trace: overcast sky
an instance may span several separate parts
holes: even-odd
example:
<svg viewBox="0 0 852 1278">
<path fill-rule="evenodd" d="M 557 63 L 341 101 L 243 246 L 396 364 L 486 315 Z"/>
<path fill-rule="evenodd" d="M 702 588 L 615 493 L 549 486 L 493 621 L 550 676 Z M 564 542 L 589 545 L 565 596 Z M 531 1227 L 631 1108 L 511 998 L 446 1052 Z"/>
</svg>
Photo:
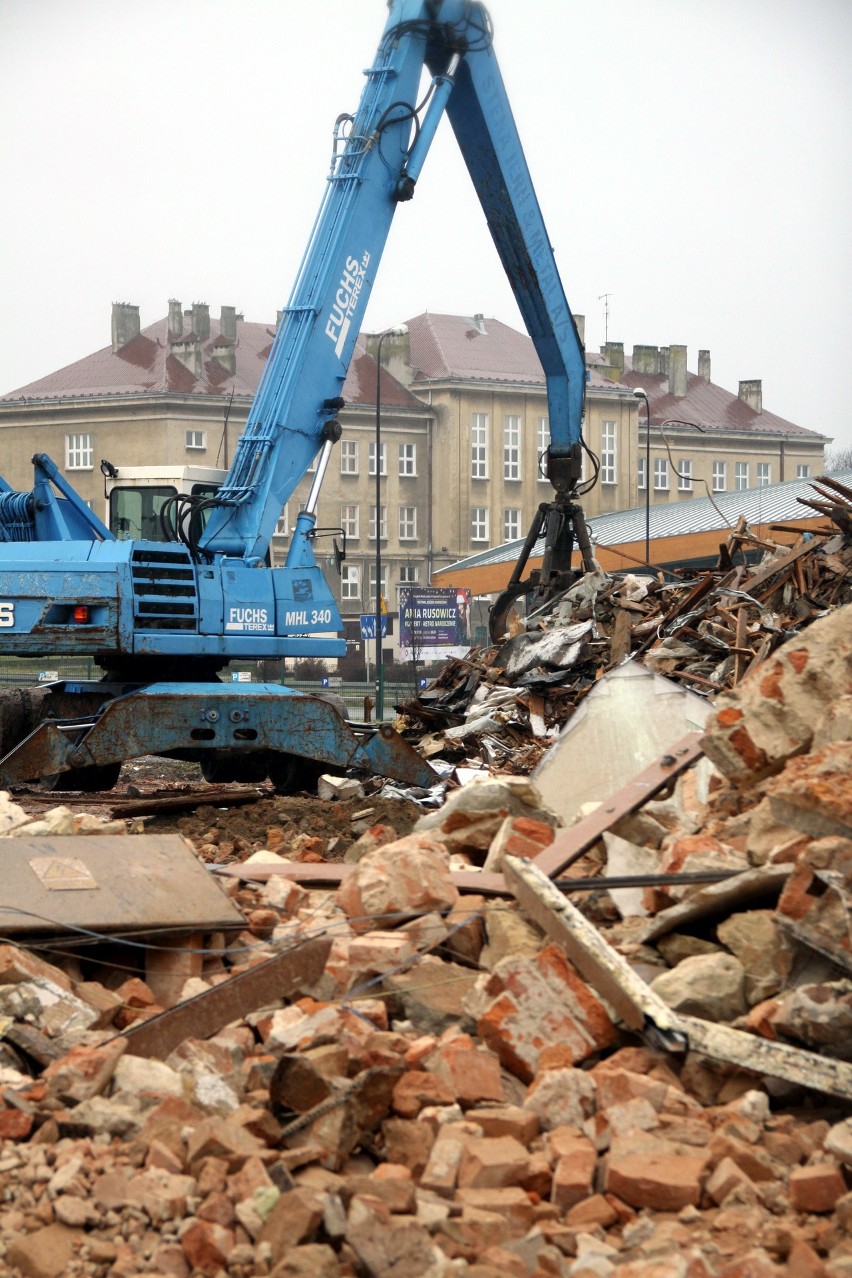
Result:
<svg viewBox="0 0 852 1278">
<path fill-rule="evenodd" d="M 513 0 L 491 0 L 496 49 L 572 310 L 587 315 L 586 345 L 596 349 L 605 338 L 604 294 L 609 293 L 609 338 L 632 345 L 686 343 L 693 371 L 699 347 L 711 349 L 713 380 L 735 391 L 739 379 L 762 378 L 765 408 L 852 446 L 852 412 L 847 381 L 852 335 L 850 187 L 852 183 L 852 4 L 845 0 Z M 237 306 L 249 320 L 270 321 L 285 303 L 322 193 L 335 116 L 355 108 L 386 17 L 381 0 L 0 0 L 0 102 L 3 304 L 0 313 L 0 392 L 9 391 L 109 344 L 111 302 L 139 303 L 143 327 L 166 314 L 168 298 Z M 415 200 L 399 209 L 367 314 L 366 328 L 381 329 L 424 311 L 490 315 L 521 328 L 519 317 L 446 121 L 426 163 Z"/>
</svg>

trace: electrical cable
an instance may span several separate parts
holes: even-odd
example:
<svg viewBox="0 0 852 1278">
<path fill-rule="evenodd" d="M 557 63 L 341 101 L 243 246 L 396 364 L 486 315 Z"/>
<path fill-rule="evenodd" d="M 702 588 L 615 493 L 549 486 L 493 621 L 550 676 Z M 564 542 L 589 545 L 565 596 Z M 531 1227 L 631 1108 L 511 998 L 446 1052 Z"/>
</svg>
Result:
<svg viewBox="0 0 852 1278">
<path fill-rule="evenodd" d="M 661 424 L 659 428 L 673 473 L 681 480 L 686 480 L 691 483 L 696 482 L 704 485 L 708 499 L 720 518 L 727 527 L 734 528 L 731 523 L 721 510 L 713 497 L 712 492 L 707 480 L 702 477 L 694 477 L 678 470 L 674 462 L 670 445 L 664 429 L 668 425 L 688 425 L 705 434 L 705 428 L 696 423 L 682 421 L 675 419 L 670 419 Z M 646 484 L 650 483 L 650 477 L 646 475 Z"/>
</svg>

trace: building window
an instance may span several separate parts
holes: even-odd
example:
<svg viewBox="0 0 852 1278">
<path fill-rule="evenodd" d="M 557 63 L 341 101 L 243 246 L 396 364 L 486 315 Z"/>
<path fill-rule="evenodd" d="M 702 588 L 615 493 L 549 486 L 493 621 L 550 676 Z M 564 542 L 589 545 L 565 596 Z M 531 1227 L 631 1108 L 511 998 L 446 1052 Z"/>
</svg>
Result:
<svg viewBox="0 0 852 1278">
<path fill-rule="evenodd" d="M 637 486 L 639 491 L 644 491 L 647 486 L 646 459 L 645 455 L 637 458 Z"/>
<path fill-rule="evenodd" d="M 475 479 L 488 479 L 488 415 L 484 413 L 474 413 L 472 417 L 471 432 L 471 477 Z"/>
<path fill-rule="evenodd" d="M 768 486 L 771 482 L 771 463 L 767 462 L 756 463 L 756 481 L 758 487 Z"/>
<path fill-rule="evenodd" d="M 617 461 L 616 450 L 616 421 L 603 421 L 601 428 L 600 479 L 603 484 L 615 485 L 617 481 L 616 474 Z"/>
<path fill-rule="evenodd" d="M 478 542 L 487 542 L 489 538 L 489 512 L 487 508 L 481 507 L 471 507 L 471 541 Z"/>
<path fill-rule="evenodd" d="M 504 420 L 504 435 L 503 458 L 504 479 L 516 481 L 521 479 L 521 420 L 519 415 L 505 415 Z"/>
<path fill-rule="evenodd" d="M 361 591 L 361 571 L 359 566 L 343 564 L 341 571 L 341 600 L 355 600 L 360 599 Z"/>
<path fill-rule="evenodd" d="M 549 418 L 540 416 L 537 420 L 536 430 L 537 472 L 539 481 L 548 482 L 548 478 L 545 472 L 547 456 L 547 451 L 550 445 L 550 439 Z"/>
<path fill-rule="evenodd" d="M 369 597 L 371 601 L 375 602 L 376 594 L 376 571 L 375 564 L 369 565 Z M 387 567 L 383 564 L 381 568 L 380 585 L 380 594 L 383 601 L 387 600 Z"/>
<path fill-rule="evenodd" d="M 93 436 L 89 434 L 70 434 L 65 436 L 66 470 L 93 470 Z"/>
<path fill-rule="evenodd" d="M 289 513 L 288 506 L 285 505 L 277 521 L 274 536 L 283 538 L 289 536 Z"/>
<path fill-rule="evenodd" d="M 417 536 L 417 512 L 416 507 L 411 506 L 399 508 L 399 538 L 401 541 L 406 540 L 416 540 Z"/>
<path fill-rule="evenodd" d="M 712 492 L 725 492 L 727 488 L 727 465 L 725 461 L 715 460 L 712 465 Z"/>
<path fill-rule="evenodd" d="M 669 483 L 668 462 L 667 458 L 656 458 L 654 461 L 654 491 L 669 491 Z"/>
<path fill-rule="evenodd" d="M 358 442 L 351 440 L 342 440 L 340 446 L 340 474 L 354 475 L 358 473 Z"/>
<path fill-rule="evenodd" d="M 341 506 L 340 513 L 341 528 L 348 539 L 355 540 L 359 538 L 359 521 L 360 507 L 356 504 L 346 504 Z"/>
<path fill-rule="evenodd" d="M 368 450 L 368 474 L 372 476 L 376 476 L 376 446 L 375 442 L 370 442 Z M 381 476 L 387 476 L 387 442 L 381 442 L 380 449 L 380 472 Z"/>
<path fill-rule="evenodd" d="M 201 430 L 187 430 L 185 433 L 185 446 L 187 450 L 206 450 L 206 432 Z"/>
<path fill-rule="evenodd" d="M 749 466 L 747 462 L 735 462 L 735 474 L 734 479 L 735 487 L 735 491 L 747 490 L 749 483 Z"/>
<path fill-rule="evenodd" d="M 306 473 L 315 473 L 316 471 L 319 454 L 320 453 L 316 453 L 309 464 L 306 469 Z"/>
<path fill-rule="evenodd" d="M 811 475 L 811 468 L 809 464 L 797 464 L 796 469 L 796 479 L 808 479 Z"/>
<path fill-rule="evenodd" d="M 412 477 L 416 476 L 416 445 L 412 443 L 399 444 L 399 470 L 398 472 L 401 477 Z"/>
<path fill-rule="evenodd" d="M 380 540 L 387 540 L 387 507 L 383 505 L 380 509 Z M 369 539 L 376 540 L 376 506 L 371 506 L 370 510 Z"/>
<path fill-rule="evenodd" d="M 521 509 L 517 508 L 506 508 L 503 512 L 503 540 L 506 542 L 518 539 L 520 535 Z"/>
<path fill-rule="evenodd" d="M 400 567 L 399 583 L 397 589 L 398 599 L 413 587 L 417 585 L 419 578 L 419 569 L 418 565 L 411 563 L 404 563 Z"/>
<path fill-rule="evenodd" d="M 677 468 L 678 474 L 678 491 L 685 492 L 689 492 L 693 491 L 693 463 L 691 459 L 685 458 L 679 459 Z"/>
</svg>

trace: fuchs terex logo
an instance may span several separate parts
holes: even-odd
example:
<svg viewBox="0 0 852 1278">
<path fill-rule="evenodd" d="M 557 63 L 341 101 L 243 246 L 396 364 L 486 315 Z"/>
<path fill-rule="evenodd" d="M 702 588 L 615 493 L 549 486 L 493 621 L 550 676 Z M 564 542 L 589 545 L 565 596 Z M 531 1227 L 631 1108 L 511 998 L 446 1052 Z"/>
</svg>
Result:
<svg viewBox="0 0 852 1278">
<path fill-rule="evenodd" d="M 15 620 L 15 603 L 7 602 L 9 603 L 0 603 L 0 628 L 10 628 L 14 626 Z"/>
<path fill-rule="evenodd" d="M 365 272 L 370 260 L 370 253 L 365 251 L 360 262 L 355 257 L 348 257 L 339 284 L 334 303 L 328 317 L 325 329 L 326 335 L 334 342 L 336 355 L 340 358 L 350 326 L 352 316 L 357 308 L 359 296 L 365 280 Z"/>
<path fill-rule="evenodd" d="M 270 622 L 267 610 L 263 608 L 239 607 L 230 607 L 225 625 L 225 631 L 231 631 L 274 632 L 274 625 Z"/>
</svg>

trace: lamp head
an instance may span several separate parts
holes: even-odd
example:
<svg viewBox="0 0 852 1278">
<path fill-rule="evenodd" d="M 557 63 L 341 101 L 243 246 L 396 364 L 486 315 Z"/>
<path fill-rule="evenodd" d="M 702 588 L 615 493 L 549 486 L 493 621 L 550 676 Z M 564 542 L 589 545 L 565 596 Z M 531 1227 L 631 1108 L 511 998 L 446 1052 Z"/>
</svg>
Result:
<svg viewBox="0 0 852 1278">
<path fill-rule="evenodd" d="M 647 394 L 644 389 L 638 387 L 633 390 L 634 397 L 643 399 L 647 402 L 648 399 Z"/>
</svg>

